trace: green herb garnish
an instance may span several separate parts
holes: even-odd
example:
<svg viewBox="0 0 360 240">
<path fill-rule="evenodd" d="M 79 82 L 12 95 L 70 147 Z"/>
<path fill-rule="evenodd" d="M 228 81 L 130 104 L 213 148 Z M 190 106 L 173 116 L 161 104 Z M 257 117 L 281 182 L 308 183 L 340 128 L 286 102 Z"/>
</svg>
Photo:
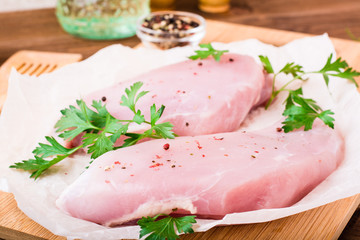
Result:
<svg viewBox="0 0 360 240">
<path fill-rule="evenodd" d="M 192 228 L 193 223 L 196 223 L 195 216 L 173 217 L 166 214 L 159 214 L 154 217 L 142 217 L 137 223 L 141 228 L 139 239 L 147 235 L 146 240 L 175 240 L 179 238 L 178 233 L 192 233 L 194 232 Z M 160 217 L 165 217 L 158 220 L 156 220 Z M 177 230 L 176 233 L 175 226 Z"/>
<path fill-rule="evenodd" d="M 31 177 L 37 178 L 48 168 L 66 158 L 81 148 L 87 147 L 87 152 L 91 154 L 91 158 L 95 159 L 105 153 L 120 148 L 130 146 L 135 144 L 140 140 L 146 138 L 168 138 L 173 139 L 175 136 L 172 130 L 173 126 L 170 122 L 157 123 L 166 107 L 162 105 L 158 110 L 154 103 L 150 108 L 151 117 L 150 121 L 146 121 L 140 109 L 136 109 L 136 102 L 143 96 L 149 92 L 145 91 L 139 92 L 143 84 L 140 82 L 136 82 L 130 88 L 125 90 L 126 94 L 121 97 L 122 101 L 121 105 L 128 107 L 134 114 L 133 119 L 125 120 L 120 120 L 113 117 L 107 110 L 105 104 L 103 105 L 101 101 L 93 101 L 92 107 L 94 110 L 90 109 L 83 100 L 77 100 L 77 107 L 71 106 L 61 111 L 62 116 L 55 126 L 56 132 L 60 133 L 59 136 L 65 140 L 70 141 L 80 134 L 84 133 L 81 145 L 74 148 L 65 148 L 52 137 L 45 137 L 49 144 L 39 143 L 39 146 L 33 151 L 34 159 L 25 160 L 10 166 L 12 168 L 27 170 L 32 172 Z M 131 133 L 127 132 L 130 123 L 145 124 L 150 125 L 150 128 L 142 133 Z M 115 142 L 122 136 L 127 136 L 122 146 L 114 147 Z M 50 161 L 45 159 L 51 157 Z"/>
<path fill-rule="evenodd" d="M 345 30 L 347 34 L 350 38 L 352 40 L 356 41 L 360 41 L 360 38 L 354 35 L 350 29 L 348 28 L 345 29 Z"/>
<path fill-rule="evenodd" d="M 211 43 L 207 43 L 209 44 L 200 44 L 199 46 L 202 48 L 206 48 L 209 50 L 197 50 L 195 51 L 196 55 L 193 55 L 188 58 L 194 60 L 201 58 L 199 59 L 205 59 L 209 57 L 209 56 L 213 56 L 214 59 L 218 62 L 220 61 L 220 57 L 226 52 L 230 52 L 227 50 L 216 50 L 212 47 Z"/>
<path fill-rule="evenodd" d="M 279 72 L 275 73 L 267 56 L 259 56 L 265 70 L 269 73 L 274 75 L 273 77 L 272 94 L 265 107 L 267 109 L 274 100 L 275 98 L 280 92 L 287 91 L 289 95 L 285 101 L 285 109 L 282 115 L 286 117 L 285 122 L 282 122 L 284 131 L 287 132 L 303 127 L 305 131 L 312 129 L 313 122 L 317 118 L 321 119 L 329 127 L 334 128 L 334 118 L 329 115 L 335 114 L 330 110 L 322 110 L 320 106 L 312 99 L 304 98 L 302 87 L 295 90 L 288 89 L 289 84 L 297 80 L 303 81 L 307 81 L 306 74 L 321 74 L 327 86 L 329 83 L 329 76 L 334 76 L 350 80 L 353 83 L 358 87 L 354 77 L 360 76 L 360 72 L 358 72 L 349 67 L 347 63 L 339 58 L 332 62 L 332 53 L 328 58 L 324 67 L 318 71 L 304 72 L 303 67 L 294 63 L 287 63 Z M 288 75 L 292 75 L 293 78 L 286 83 L 279 89 L 275 89 L 275 84 L 277 76 L 282 73 Z"/>
</svg>

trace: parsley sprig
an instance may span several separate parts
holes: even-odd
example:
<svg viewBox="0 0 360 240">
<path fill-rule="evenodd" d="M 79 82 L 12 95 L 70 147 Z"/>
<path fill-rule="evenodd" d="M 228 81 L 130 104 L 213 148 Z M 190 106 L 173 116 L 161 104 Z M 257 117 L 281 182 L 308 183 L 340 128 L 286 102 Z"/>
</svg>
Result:
<svg viewBox="0 0 360 240">
<path fill-rule="evenodd" d="M 55 164 L 66 158 L 81 148 L 86 148 L 92 159 L 95 159 L 106 152 L 136 144 L 140 140 L 146 138 L 168 138 L 173 139 L 175 136 L 172 130 L 173 126 L 170 122 L 157 123 L 164 111 L 165 107 L 163 104 L 158 110 L 154 103 L 150 108 L 150 121 L 146 121 L 140 109 L 136 109 L 136 104 L 139 99 L 148 93 L 147 91 L 139 91 L 143 84 L 140 82 L 136 82 L 130 88 L 125 90 L 125 94 L 121 97 L 122 101 L 121 105 L 128 107 L 134 114 L 133 119 L 123 120 L 117 119 L 108 112 L 105 105 L 100 101 L 93 101 L 92 106 L 93 110 L 89 108 L 83 100 L 76 100 L 77 106 L 71 106 L 61 111 L 62 116 L 59 121 L 55 124 L 56 132 L 60 133 L 59 137 L 67 141 L 73 140 L 74 138 L 83 133 L 82 142 L 79 146 L 72 148 L 66 148 L 59 143 L 54 137 L 45 137 L 49 144 L 39 143 L 39 146 L 32 152 L 35 158 L 16 163 L 9 168 L 24 169 L 22 170 L 32 171 L 31 177 L 37 179 L 42 173 Z M 130 123 L 143 124 L 147 124 L 151 127 L 142 133 L 132 133 L 127 131 Z M 127 137 L 122 145 L 115 147 L 114 144 L 122 135 Z"/>
<path fill-rule="evenodd" d="M 196 54 L 189 57 L 189 59 L 195 60 L 200 58 L 201 59 L 205 59 L 211 56 L 218 62 L 219 62 L 221 57 L 224 53 L 229 52 L 228 50 L 217 50 L 212 47 L 211 43 L 206 43 L 208 44 L 200 44 L 198 45 L 202 48 L 206 48 L 208 50 L 196 50 L 195 52 Z"/>
<path fill-rule="evenodd" d="M 354 78 L 360 75 L 360 73 L 349 67 L 347 63 L 338 57 L 334 62 L 332 53 L 328 58 L 323 68 L 317 71 L 305 72 L 302 66 L 294 63 L 287 63 L 280 71 L 275 73 L 268 57 L 266 56 L 259 56 L 266 72 L 273 74 L 273 78 L 272 93 L 265 107 L 267 109 L 280 92 L 287 91 L 289 94 L 285 101 L 285 109 L 282 115 L 286 117 L 284 123 L 282 121 L 284 132 L 289 132 L 299 128 L 304 127 L 305 131 L 312 129 L 313 123 L 317 117 L 322 120 L 329 127 L 334 128 L 334 118 L 330 116 L 335 114 L 330 110 L 323 110 L 313 99 L 305 98 L 303 95 L 302 87 L 295 90 L 289 89 L 288 86 L 293 82 L 299 80 L 304 82 L 309 78 L 305 77 L 309 74 L 321 74 L 327 86 L 329 83 L 329 77 L 333 76 L 347 79 L 358 87 L 358 85 Z M 292 79 L 287 82 L 278 89 L 275 89 L 276 78 L 280 74 L 292 75 Z"/>
<path fill-rule="evenodd" d="M 192 228 L 193 223 L 196 223 L 195 216 L 173 217 L 169 215 L 165 214 L 159 214 L 154 217 L 142 217 L 137 223 L 141 228 L 139 239 L 147 235 L 146 240 L 175 240 L 179 238 L 178 233 L 192 233 L 194 232 Z M 164 217 L 159 220 L 157 219 L 160 217 Z M 177 232 L 175 229 L 176 226 Z"/>
</svg>

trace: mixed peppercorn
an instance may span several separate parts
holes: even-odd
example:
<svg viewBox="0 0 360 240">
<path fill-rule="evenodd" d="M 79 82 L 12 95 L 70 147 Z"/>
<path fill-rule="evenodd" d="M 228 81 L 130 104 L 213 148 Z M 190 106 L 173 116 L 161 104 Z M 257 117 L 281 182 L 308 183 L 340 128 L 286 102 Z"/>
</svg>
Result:
<svg viewBox="0 0 360 240">
<path fill-rule="evenodd" d="M 198 27 L 200 23 L 194 22 L 191 18 L 183 16 L 172 14 L 165 14 L 161 15 L 155 15 L 146 19 L 142 25 L 144 27 L 154 30 L 160 30 L 164 32 L 175 33 L 177 33 L 183 30 L 187 30 Z"/>
<path fill-rule="evenodd" d="M 142 27 L 154 30 L 154 33 L 147 33 L 146 31 L 142 32 L 144 33 L 158 38 L 162 40 L 154 43 L 158 48 L 164 49 L 168 49 L 173 47 L 190 45 L 190 41 L 178 41 L 179 39 L 189 37 L 195 33 L 187 31 L 198 27 L 200 24 L 189 17 L 170 13 L 164 13 L 166 14 L 154 15 L 146 18 L 142 24 Z"/>
</svg>

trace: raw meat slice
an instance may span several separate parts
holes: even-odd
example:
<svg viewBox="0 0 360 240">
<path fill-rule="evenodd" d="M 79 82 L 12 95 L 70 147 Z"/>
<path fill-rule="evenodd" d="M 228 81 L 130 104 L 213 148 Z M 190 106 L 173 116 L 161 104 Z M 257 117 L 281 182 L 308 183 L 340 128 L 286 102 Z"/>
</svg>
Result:
<svg viewBox="0 0 360 240">
<path fill-rule="evenodd" d="M 150 115 L 150 107 L 154 102 L 159 108 L 163 103 L 166 107 L 160 122 L 170 121 L 174 126 L 174 132 L 181 136 L 191 136 L 222 132 L 229 132 L 238 129 L 241 123 L 252 108 L 268 99 L 270 95 L 272 79 L 264 74 L 262 66 L 256 63 L 252 57 L 238 54 L 224 54 L 218 63 L 212 58 L 201 60 L 189 60 L 157 69 L 137 77 L 129 81 L 120 83 L 92 94 L 84 99 L 88 104 L 95 100 L 104 99 L 108 110 L 115 117 L 121 119 L 132 119 L 133 115 L 130 110 L 120 104 L 122 96 L 127 88 L 135 82 L 140 81 L 144 83 L 142 90 L 151 91 L 139 100 L 136 108 L 141 109 L 148 120 Z M 134 124 L 130 131 L 139 130 L 139 125 Z"/>
<path fill-rule="evenodd" d="M 175 208 L 179 209 L 178 213 L 189 213 L 208 218 L 220 218 L 226 214 L 266 208 L 278 208 L 291 206 L 302 198 L 334 171 L 344 158 L 344 144 L 342 135 L 317 121 L 312 130 L 305 132 L 301 130 L 289 133 L 279 132 L 275 126 L 261 131 L 249 132 L 236 132 L 190 137 L 180 137 L 173 140 L 157 140 L 145 142 L 134 146 L 110 152 L 95 160 L 91 167 L 63 192 L 57 201 L 57 206 L 74 217 L 109 226 L 120 224 L 145 216 L 151 216 L 161 213 L 169 213 Z"/>
</svg>

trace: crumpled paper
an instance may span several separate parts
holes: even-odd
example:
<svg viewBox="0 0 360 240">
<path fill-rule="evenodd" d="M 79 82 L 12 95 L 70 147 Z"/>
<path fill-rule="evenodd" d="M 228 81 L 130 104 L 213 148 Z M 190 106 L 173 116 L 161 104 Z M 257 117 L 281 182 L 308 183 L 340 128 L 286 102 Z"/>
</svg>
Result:
<svg viewBox="0 0 360 240">
<path fill-rule="evenodd" d="M 30 173 L 8 168 L 12 163 L 33 157 L 31 153 L 39 142 L 45 142 L 44 136 L 54 134 L 54 125 L 61 115 L 59 111 L 83 96 L 96 90 L 130 78 L 155 68 L 184 60 L 195 51 L 190 47 L 179 48 L 163 51 L 148 49 L 133 49 L 119 45 L 113 45 L 101 50 L 87 60 L 66 66 L 54 72 L 37 77 L 23 76 L 13 70 L 10 75 L 8 97 L 0 117 L 0 190 L 13 192 L 19 207 L 28 216 L 55 234 L 65 236 L 69 239 L 104 239 L 139 238 L 139 226 L 129 226 L 109 228 L 68 216 L 56 208 L 55 201 L 62 191 L 82 173 L 90 160 L 87 156 L 76 156 L 56 165 L 37 181 L 29 178 Z M 252 223 L 269 221 L 291 215 L 360 193 L 360 137 L 360 97 L 353 84 L 343 79 L 331 78 L 329 89 L 327 89 L 321 76 L 309 75 L 310 79 L 304 85 L 304 95 L 317 101 L 325 109 L 331 108 L 335 113 L 336 127 L 344 136 L 346 143 L 346 155 L 343 164 L 329 177 L 303 199 L 291 207 L 279 209 L 269 209 L 240 213 L 229 214 L 221 220 L 199 220 L 195 227 L 196 231 L 205 231 L 217 225 Z M 262 43 L 254 39 L 226 44 L 213 42 L 214 47 L 252 56 L 259 62 L 257 55 L 265 55 L 269 57 L 275 70 L 279 70 L 288 62 L 295 62 L 303 66 L 308 71 L 321 69 L 331 53 L 335 54 L 334 48 L 327 34 L 298 40 L 281 47 L 276 47 Z M 259 109 L 250 114 L 243 127 L 250 129 L 265 127 L 279 121 L 283 109 L 282 102 L 285 96 L 281 94 L 276 102 L 266 111 Z M 286 80 L 286 76 L 279 76 L 279 83 Z"/>
</svg>

